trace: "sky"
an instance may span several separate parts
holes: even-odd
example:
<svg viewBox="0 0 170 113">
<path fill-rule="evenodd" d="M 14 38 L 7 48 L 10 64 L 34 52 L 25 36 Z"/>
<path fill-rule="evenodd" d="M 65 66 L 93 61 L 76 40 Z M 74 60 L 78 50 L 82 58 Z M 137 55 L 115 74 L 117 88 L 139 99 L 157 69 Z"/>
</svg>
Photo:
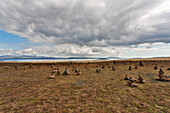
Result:
<svg viewBox="0 0 170 113">
<path fill-rule="evenodd" d="M 63 57 L 78 56 L 82 57 L 87 56 L 94 57 L 122 57 L 126 58 L 139 57 L 159 57 L 163 56 L 165 57 L 170 56 L 170 0 L 1 0 L 0 5 L 0 55 L 31 55 L 44 56 Z"/>
</svg>

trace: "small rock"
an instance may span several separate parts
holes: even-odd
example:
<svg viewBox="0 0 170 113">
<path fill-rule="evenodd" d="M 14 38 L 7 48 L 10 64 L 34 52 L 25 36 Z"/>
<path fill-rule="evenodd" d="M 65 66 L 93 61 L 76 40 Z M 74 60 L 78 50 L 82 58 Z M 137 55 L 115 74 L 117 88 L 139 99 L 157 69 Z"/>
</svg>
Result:
<svg viewBox="0 0 170 113">
<path fill-rule="evenodd" d="M 170 68 L 167 68 L 167 70 L 170 70 Z"/>
<path fill-rule="evenodd" d="M 142 106 L 144 106 L 144 104 L 142 103 L 139 104 Z"/>
<path fill-rule="evenodd" d="M 116 80 L 113 78 L 111 78 L 111 80 Z"/>
<path fill-rule="evenodd" d="M 81 85 L 85 83 L 84 81 L 80 81 L 74 84 L 72 85 Z"/>
</svg>

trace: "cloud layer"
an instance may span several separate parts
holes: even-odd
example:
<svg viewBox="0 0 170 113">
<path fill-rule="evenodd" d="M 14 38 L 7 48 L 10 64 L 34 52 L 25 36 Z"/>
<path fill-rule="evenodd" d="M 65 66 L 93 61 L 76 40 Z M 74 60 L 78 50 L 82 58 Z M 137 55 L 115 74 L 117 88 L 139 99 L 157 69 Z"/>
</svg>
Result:
<svg viewBox="0 0 170 113">
<path fill-rule="evenodd" d="M 18 56 L 23 55 L 37 55 L 37 52 L 33 51 L 30 47 L 29 49 L 20 50 L 8 49 L 0 49 L 0 55 L 20 55 Z"/>
<path fill-rule="evenodd" d="M 33 51 L 34 50 L 39 53 L 45 55 L 45 54 L 49 56 L 55 56 L 53 55 L 61 57 L 68 56 L 95 56 L 101 57 L 108 56 L 115 56 L 119 55 L 119 51 L 118 51 L 113 48 L 110 48 L 106 47 L 108 48 L 98 47 L 94 47 L 82 46 L 84 47 L 78 46 L 66 46 L 68 45 L 53 46 L 53 47 L 45 45 L 41 45 L 43 46 L 33 47 Z"/>
<path fill-rule="evenodd" d="M 111 54 L 116 55 L 120 52 L 115 52 L 115 50 L 111 50 L 110 47 L 119 46 L 127 46 L 136 45 L 144 43 L 153 43 L 157 42 L 170 43 L 170 31 L 169 33 L 170 25 L 170 4 L 169 0 L 105 0 L 11 0 L 10 2 L 6 0 L 1 0 L 0 5 L 0 29 L 26 38 L 31 41 L 35 43 L 42 43 L 46 44 L 46 48 L 38 51 L 44 51 L 49 48 L 51 52 L 50 54 L 55 53 L 52 51 L 62 52 L 66 52 L 65 54 L 69 53 L 70 55 L 79 54 L 83 55 L 88 54 Z M 73 47 L 71 48 L 63 47 L 64 43 Z M 37 49 L 41 47 L 35 47 Z"/>
</svg>

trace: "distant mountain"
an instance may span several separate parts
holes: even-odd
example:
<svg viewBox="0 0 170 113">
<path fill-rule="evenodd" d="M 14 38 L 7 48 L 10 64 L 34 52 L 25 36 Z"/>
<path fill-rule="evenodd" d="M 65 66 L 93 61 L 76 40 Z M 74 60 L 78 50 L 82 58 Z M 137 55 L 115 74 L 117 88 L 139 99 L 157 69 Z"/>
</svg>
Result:
<svg viewBox="0 0 170 113">
<path fill-rule="evenodd" d="M 40 59 L 45 60 L 54 60 L 52 59 L 57 60 L 57 59 L 60 60 L 77 60 L 75 59 L 79 60 L 83 59 L 81 60 L 87 60 L 85 59 L 90 60 L 104 60 L 117 59 L 121 59 L 123 58 L 115 57 L 108 57 L 104 58 L 92 57 L 49 57 L 43 56 L 29 55 L 2 55 L 4 56 L 0 56 L 0 61 L 4 61 L 9 60 L 11 61 L 19 59 L 18 60 L 20 59 L 25 60 L 23 59 L 28 60 L 29 59 L 38 60 L 42 60 Z"/>
<path fill-rule="evenodd" d="M 69 57 L 66 59 L 97 59 L 94 57 Z"/>
<path fill-rule="evenodd" d="M 24 58 L 22 59 L 26 58 L 30 58 L 29 59 L 31 58 L 40 59 L 44 58 L 42 59 L 121 59 L 123 58 L 115 57 L 108 57 L 104 58 L 92 57 L 49 57 L 43 56 L 29 55 L 4 55 L 0 56 L 1 59 L 4 58 L 2 59 L 7 58 Z"/>
<path fill-rule="evenodd" d="M 4 55 L 0 56 L 0 58 L 30 58 L 34 57 L 34 58 L 38 56 L 35 55 Z"/>
<path fill-rule="evenodd" d="M 109 59 L 123 59 L 125 58 L 113 57 L 106 57 Z"/>
</svg>

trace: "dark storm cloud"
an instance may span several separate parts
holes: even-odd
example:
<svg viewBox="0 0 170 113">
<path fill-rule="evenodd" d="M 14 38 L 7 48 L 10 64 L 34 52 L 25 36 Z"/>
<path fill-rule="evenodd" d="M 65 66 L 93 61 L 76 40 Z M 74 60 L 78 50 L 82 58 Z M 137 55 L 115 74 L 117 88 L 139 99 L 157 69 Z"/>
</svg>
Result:
<svg viewBox="0 0 170 113">
<path fill-rule="evenodd" d="M 5 0 L 1 0 L 0 5 L 0 29 L 4 30 L 11 33 L 24 37 L 33 42 L 40 43 L 45 43 L 55 45 L 67 44 L 80 46 L 97 47 L 120 46 L 127 46 L 136 45 L 144 43 L 150 43 L 159 42 L 170 43 L 170 32 L 168 31 L 170 28 L 170 10 L 169 8 L 170 4 L 169 0 L 108 0 L 11 0 L 9 1 Z"/>
</svg>

